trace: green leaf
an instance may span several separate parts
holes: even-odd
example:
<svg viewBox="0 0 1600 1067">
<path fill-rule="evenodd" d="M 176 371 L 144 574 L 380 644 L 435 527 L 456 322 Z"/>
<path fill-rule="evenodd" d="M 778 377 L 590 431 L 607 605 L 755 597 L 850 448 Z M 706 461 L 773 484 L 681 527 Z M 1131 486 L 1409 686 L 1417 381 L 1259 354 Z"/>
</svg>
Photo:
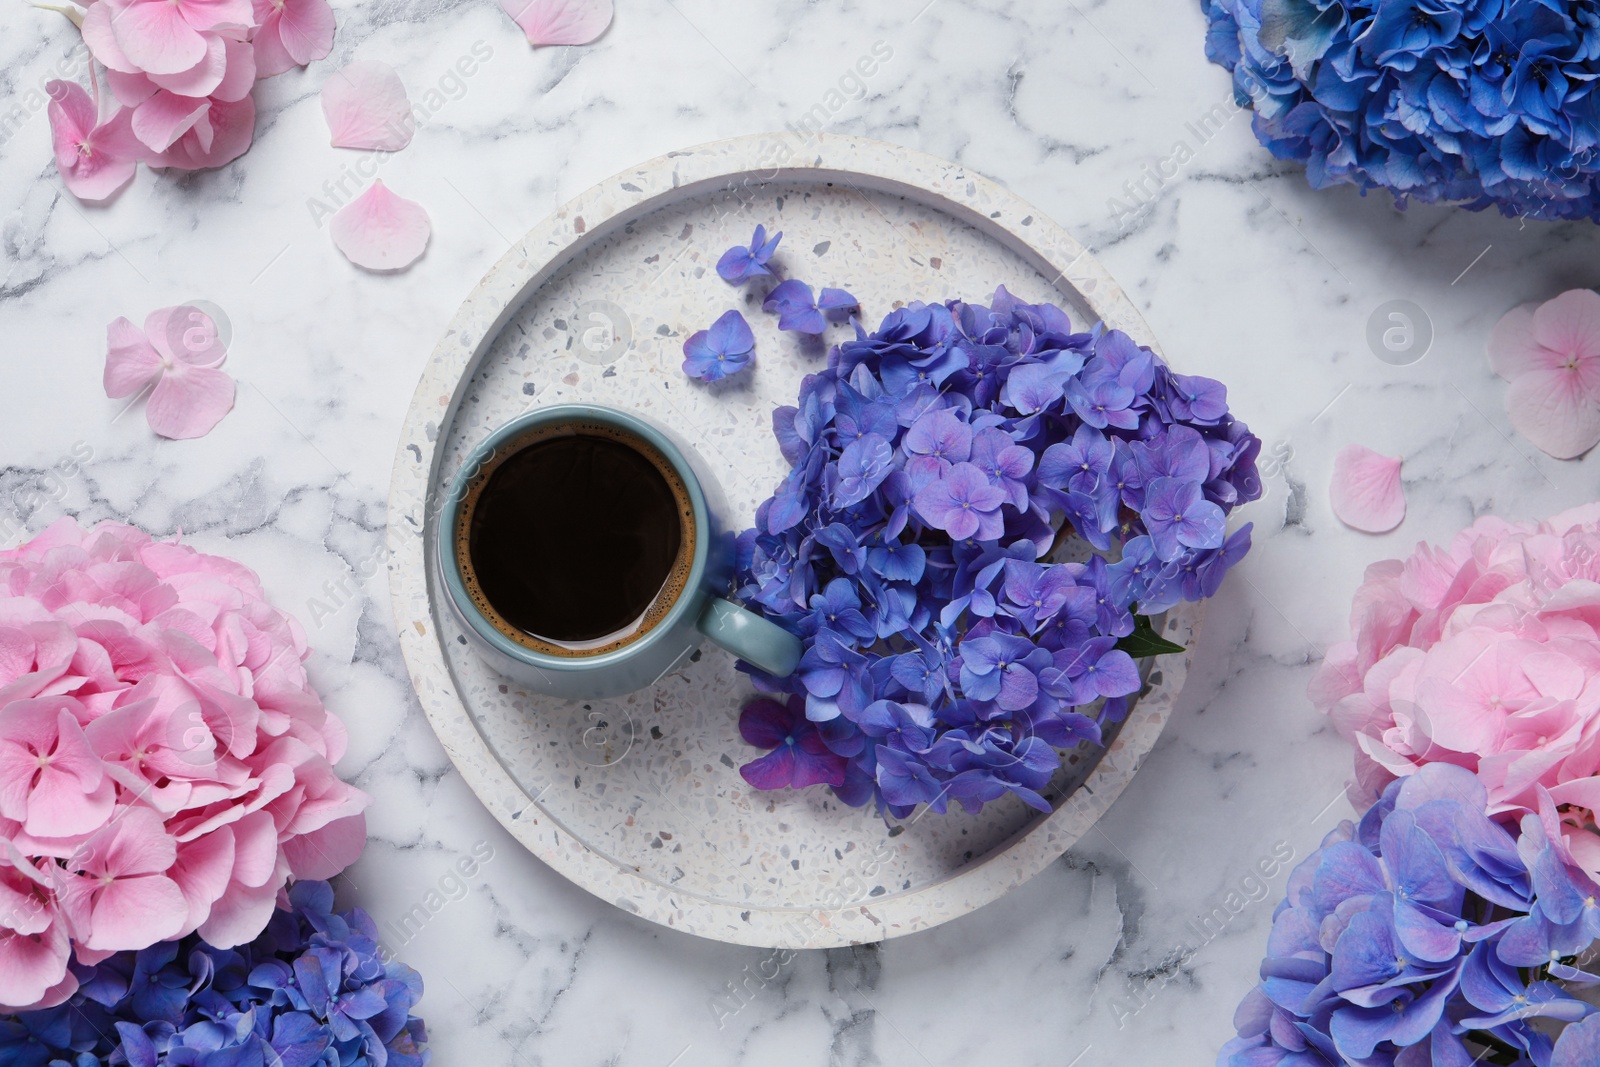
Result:
<svg viewBox="0 0 1600 1067">
<path fill-rule="evenodd" d="M 1148 616 L 1135 615 L 1135 628 L 1132 633 L 1118 640 L 1115 647 L 1127 653 L 1134 658 L 1142 658 L 1185 651 L 1183 646 L 1167 640 L 1156 633 Z"/>
</svg>

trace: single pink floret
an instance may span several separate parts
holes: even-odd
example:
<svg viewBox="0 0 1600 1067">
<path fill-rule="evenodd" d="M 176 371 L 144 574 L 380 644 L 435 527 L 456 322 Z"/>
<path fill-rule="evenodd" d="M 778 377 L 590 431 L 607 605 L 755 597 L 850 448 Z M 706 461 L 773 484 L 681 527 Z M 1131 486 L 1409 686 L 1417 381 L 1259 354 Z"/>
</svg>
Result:
<svg viewBox="0 0 1600 1067">
<path fill-rule="evenodd" d="M 1507 410 L 1514 427 L 1543 451 L 1562 459 L 1578 457 L 1600 441 L 1600 294 L 1587 290 L 1570 290 L 1539 306 L 1515 308 L 1500 320 L 1487 343 L 1491 364 L 1496 373 L 1511 383 L 1507 393 Z"/>
<path fill-rule="evenodd" d="M 69 191 L 80 199 L 94 201 L 104 200 L 120 190 L 133 176 L 141 151 L 140 145 L 131 128 L 132 112 L 120 107 L 103 123 L 98 120 L 95 105 L 85 90 L 76 84 L 57 80 L 47 83 L 47 92 L 51 99 L 48 111 L 58 169 Z"/>
<path fill-rule="evenodd" d="M 149 314 L 142 331 L 125 318 L 118 318 L 107 326 L 108 350 L 103 380 L 107 395 L 114 399 L 132 396 L 155 382 L 145 411 L 150 425 L 157 434 L 172 439 L 188 439 L 206 435 L 233 406 L 235 392 L 233 380 L 216 367 L 227 355 L 217 338 L 216 325 L 206 313 L 190 306 L 163 308 Z"/>
</svg>

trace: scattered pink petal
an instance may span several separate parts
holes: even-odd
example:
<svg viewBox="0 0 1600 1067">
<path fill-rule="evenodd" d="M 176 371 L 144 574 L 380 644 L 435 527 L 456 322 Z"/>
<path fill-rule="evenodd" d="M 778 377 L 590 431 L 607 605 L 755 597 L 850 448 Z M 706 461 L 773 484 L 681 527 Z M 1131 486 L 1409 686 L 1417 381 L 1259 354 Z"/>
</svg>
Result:
<svg viewBox="0 0 1600 1067">
<path fill-rule="evenodd" d="M 329 225 L 334 243 L 351 262 L 366 269 L 380 271 L 404 269 L 422 255 L 432 232 L 427 214 L 420 205 L 391 193 L 381 180 L 375 180 L 370 188 L 335 214 Z"/>
<path fill-rule="evenodd" d="M 1513 426 L 1533 444 L 1555 458 L 1566 459 L 1580 456 L 1600 441 L 1600 407 L 1583 388 L 1580 376 L 1565 367 L 1525 372 L 1516 377 L 1507 390 L 1507 409 Z"/>
<path fill-rule="evenodd" d="M 1395 528 L 1404 518 L 1406 506 L 1400 475 L 1402 460 L 1384 456 L 1357 444 L 1349 444 L 1336 455 L 1330 493 L 1334 514 L 1343 523 L 1358 530 L 1371 533 L 1383 533 Z"/>
<path fill-rule="evenodd" d="M 146 405 L 146 417 L 153 431 L 170 439 L 190 439 L 206 435 L 234 405 L 235 392 L 234 380 L 216 367 L 226 357 L 213 320 L 203 311 L 190 305 L 155 310 L 147 318 L 142 332 L 124 317 L 113 321 L 107 328 L 108 350 L 103 382 L 108 396 L 116 399 L 136 393 L 154 381 L 156 385 Z"/>
<path fill-rule="evenodd" d="M 377 61 L 356 61 L 330 75 L 323 87 L 321 101 L 331 134 L 331 142 L 334 147 L 399 151 L 411 142 L 415 124 L 404 86 L 393 67 Z"/>
<path fill-rule="evenodd" d="M 141 149 L 131 130 L 132 111 L 120 108 L 104 123 L 97 122 L 96 106 L 82 86 L 63 81 L 50 81 L 45 88 L 51 99 L 48 110 L 58 168 L 69 191 L 81 199 L 95 201 L 106 199 L 124 186 L 133 176 Z"/>
<path fill-rule="evenodd" d="M 327 0 L 254 0 L 254 13 L 258 28 L 253 36 L 259 77 L 269 77 L 326 57 L 331 50 L 335 27 L 334 15 Z"/>
<path fill-rule="evenodd" d="M 533 46 L 588 44 L 600 36 L 613 20 L 613 0 L 499 0 L 501 6 L 523 30 Z"/>
</svg>

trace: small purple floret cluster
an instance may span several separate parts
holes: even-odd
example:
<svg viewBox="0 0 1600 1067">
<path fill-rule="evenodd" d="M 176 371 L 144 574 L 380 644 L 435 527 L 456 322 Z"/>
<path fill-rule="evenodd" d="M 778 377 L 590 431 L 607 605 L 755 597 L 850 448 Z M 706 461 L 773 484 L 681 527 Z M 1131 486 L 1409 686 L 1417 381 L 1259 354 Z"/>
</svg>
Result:
<svg viewBox="0 0 1600 1067">
<path fill-rule="evenodd" d="M 1177 373 L 1117 329 L 1076 332 L 1060 307 L 1022 303 L 1001 287 L 991 305 L 912 303 L 830 351 L 826 370 L 803 379 L 798 404 L 774 412 L 774 430 L 791 472 L 740 539 L 740 596 L 804 640 L 800 670 L 785 680 L 755 674 L 758 687 L 790 699 L 754 701 L 740 722 L 747 741 L 774 751 L 743 768 L 758 789 L 827 784 L 851 806 L 873 802 L 897 818 L 923 803 L 942 813 L 952 798 L 971 812 L 1011 792 L 1042 811 L 1061 748 L 1100 741 L 1102 724 L 1120 719 L 1141 683 L 1134 657 L 1170 648 L 1151 631 L 1147 617 L 1211 594 L 1249 546 L 1249 525 L 1228 537 L 1224 517 L 1234 506 L 1259 496 L 1258 439 L 1230 415 L 1221 383 Z M 1083 563 L 1044 563 L 1059 535 L 1075 533 L 1100 551 Z"/>
<path fill-rule="evenodd" d="M 1219 1054 L 1218 1067 L 1323 1067 L 1343 1064 L 1444 1067 L 1496 1064 L 1512 1067 L 1591 1067 L 1600 1062 L 1600 1015 L 1592 1004 L 1574 997 L 1568 988 L 1600 987 L 1600 976 L 1580 968 L 1600 932 L 1600 887 L 1579 868 L 1565 842 L 1556 806 L 1542 788 L 1543 813 L 1524 815 L 1516 837 L 1487 816 L 1488 794 L 1480 779 L 1464 768 L 1437 762 L 1391 784 L 1358 825 L 1343 823 L 1290 876 L 1287 899 L 1278 906 L 1259 984 L 1234 1016 L 1239 1035 Z"/>
<path fill-rule="evenodd" d="M 0 1062 L 14 1067 L 158 1067 L 424 1067 L 430 1060 L 423 1022 L 409 1013 L 422 995 L 422 979 L 410 966 L 383 959 L 374 924 L 363 910 L 335 914 L 333 892 L 325 881 L 299 881 L 288 889 L 291 910 L 278 910 L 257 940 L 235 949 L 213 948 L 194 935 L 134 952 L 118 952 L 93 965 L 72 963 L 81 985 L 63 1005 L 0 1018 Z"/>
</svg>

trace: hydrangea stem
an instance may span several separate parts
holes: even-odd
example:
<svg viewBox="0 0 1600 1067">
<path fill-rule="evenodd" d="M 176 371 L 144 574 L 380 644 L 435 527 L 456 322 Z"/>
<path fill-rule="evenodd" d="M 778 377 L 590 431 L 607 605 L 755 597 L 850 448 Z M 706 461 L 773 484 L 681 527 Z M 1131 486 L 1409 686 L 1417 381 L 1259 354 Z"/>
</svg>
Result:
<svg viewBox="0 0 1600 1067">
<path fill-rule="evenodd" d="M 38 0 L 24 0 L 31 6 L 44 10 L 53 11 L 63 15 L 81 30 L 84 16 L 83 10 L 75 6 L 62 6 L 38 2 Z"/>
</svg>

